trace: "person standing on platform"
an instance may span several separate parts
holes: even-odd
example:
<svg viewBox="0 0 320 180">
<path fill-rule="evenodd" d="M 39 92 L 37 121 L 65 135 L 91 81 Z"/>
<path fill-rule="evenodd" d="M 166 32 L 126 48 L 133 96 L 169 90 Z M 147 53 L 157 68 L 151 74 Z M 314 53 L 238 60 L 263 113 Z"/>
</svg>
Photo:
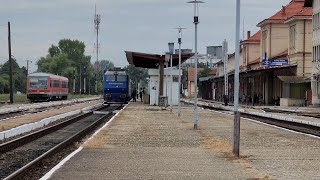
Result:
<svg viewBox="0 0 320 180">
<path fill-rule="evenodd" d="M 140 88 L 140 92 L 139 93 L 141 101 L 142 102 L 143 102 L 142 99 L 143 92 L 142 88 Z"/>
<path fill-rule="evenodd" d="M 136 102 L 136 96 L 137 92 L 135 88 L 132 92 L 131 97 L 133 98 L 133 102 Z"/>
</svg>

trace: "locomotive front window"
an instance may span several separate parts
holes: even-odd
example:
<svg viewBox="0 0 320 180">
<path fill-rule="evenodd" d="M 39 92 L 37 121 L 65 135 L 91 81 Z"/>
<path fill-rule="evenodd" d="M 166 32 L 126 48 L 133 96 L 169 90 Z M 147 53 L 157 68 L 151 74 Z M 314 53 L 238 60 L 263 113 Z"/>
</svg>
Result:
<svg viewBox="0 0 320 180">
<path fill-rule="evenodd" d="M 48 86 L 48 78 L 29 78 L 29 86 L 32 88 L 47 88 Z"/>
<path fill-rule="evenodd" d="M 107 75 L 106 77 L 106 81 L 115 81 L 115 76 L 113 75 Z"/>
<path fill-rule="evenodd" d="M 127 76 L 122 75 L 118 75 L 117 77 L 117 81 L 122 82 L 126 82 L 127 80 Z"/>
</svg>

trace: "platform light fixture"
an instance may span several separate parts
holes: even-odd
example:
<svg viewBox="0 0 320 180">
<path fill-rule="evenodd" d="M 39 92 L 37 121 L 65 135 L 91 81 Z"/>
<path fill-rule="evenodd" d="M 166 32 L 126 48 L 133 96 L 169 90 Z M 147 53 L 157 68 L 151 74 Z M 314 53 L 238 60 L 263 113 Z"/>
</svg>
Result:
<svg viewBox="0 0 320 180">
<path fill-rule="evenodd" d="M 179 69 L 178 67 L 179 71 L 178 82 L 179 86 L 178 91 L 179 91 L 178 96 L 178 115 L 180 118 L 181 114 L 181 104 L 180 99 L 181 93 L 180 95 L 181 91 L 181 52 L 182 36 L 182 30 L 187 28 L 179 27 L 174 29 L 178 29 L 178 36 L 179 52 Z"/>
<path fill-rule="evenodd" d="M 198 125 L 198 120 L 197 103 L 198 89 L 197 86 L 197 67 L 198 59 L 197 42 L 197 26 L 199 23 L 199 4 L 205 2 L 201 1 L 193 0 L 195 1 L 189 1 L 188 3 L 194 4 L 194 22 L 193 22 L 195 26 L 195 54 L 194 77 L 194 90 L 195 88 L 194 97 L 194 129 L 197 129 Z"/>
</svg>

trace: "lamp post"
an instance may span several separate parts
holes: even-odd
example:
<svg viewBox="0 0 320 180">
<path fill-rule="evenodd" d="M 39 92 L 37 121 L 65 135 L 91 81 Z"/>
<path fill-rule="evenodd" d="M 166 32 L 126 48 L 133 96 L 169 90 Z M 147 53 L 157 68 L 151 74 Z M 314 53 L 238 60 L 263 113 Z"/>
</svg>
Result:
<svg viewBox="0 0 320 180">
<path fill-rule="evenodd" d="M 178 115 L 180 118 L 181 112 L 181 104 L 180 99 L 181 93 L 180 95 L 181 91 L 181 52 L 182 36 L 182 30 L 187 28 L 178 27 L 180 28 L 176 28 L 174 29 L 178 29 L 178 36 L 179 52 L 179 73 L 178 82 L 179 86 L 178 91 Z"/>
<path fill-rule="evenodd" d="M 199 3 L 205 3 L 201 1 L 193 0 L 195 1 L 191 1 L 187 2 L 190 3 L 194 4 L 194 22 L 193 22 L 195 26 L 195 60 L 194 77 L 194 90 L 195 88 L 194 97 L 194 129 L 197 129 L 198 125 L 198 120 L 197 103 L 197 94 L 198 96 L 197 87 L 197 66 L 198 60 L 197 43 L 197 26 L 199 23 Z"/>
<path fill-rule="evenodd" d="M 165 77 L 166 81 L 165 79 L 166 85 L 166 96 L 168 102 L 168 91 L 167 93 L 168 89 L 168 84 L 167 79 L 168 81 L 168 64 L 170 60 L 171 57 L 170 52 L 166 52 L 165 56 L 166 68 L 165 75 L 166 73 Z M 166 105 L 167 107 L 167 104 Z"/>
<path fill-rule="evenodd" d="M 223 57 L 224 69 L 224 102 L 225 106 L 228 106 L 229 99 L 228 86 L 228 71 L 227 73 L 228 69 L 227 67 L 228 61 L 228 54 L 227 56 L 228 49 L 228 45 L 226 40 L 224 40 L 222 46 Z"/>
<path fill-rule="evenodd" d="M 240 33 L 239 35 L 240 29 L 240 0 L 236 0 L 236 25 L 235 52 L 235 65 L 234 84 L 234 119 L 233 138 L 233 153 L 237 159 L 238 158 L 239 158 L 240 135 L 240 114 L 238 110 L 239 96 L 239 62 L 240 54 L 239 50 L 240 42 Z"/>
<path fill-rule="evenodd" d="M 168 43 L 169 50 L 170 56 L 170 87 L 171 85 L 170 90 L 170 111 L 172 112 L 172 96 L 173 80 L 173 67 L 172 60 L 173 62 L 172 58 L 174 51 L 174 43 Z"/>
</svg>

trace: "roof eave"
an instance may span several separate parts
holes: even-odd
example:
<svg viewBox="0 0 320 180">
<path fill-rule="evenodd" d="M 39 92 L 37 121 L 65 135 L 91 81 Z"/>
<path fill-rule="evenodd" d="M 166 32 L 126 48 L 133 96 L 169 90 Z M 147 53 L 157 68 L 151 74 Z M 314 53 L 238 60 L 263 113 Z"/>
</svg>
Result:
<svg viewBox="0 0 320 180">
<path fill-rule="evenodd" d="M 258 24 L 257 23 L 257 27 L 261 27 L 267 24 L 276 23 L 282 23 L 286 20 L 282 19 L 266 19 L 262 21 Z"/>
<path fill-rule="evenodd" d="M 301 16 L 297 15 L 292 17 L 291 17 L 287 19 L 284 23 L 286 24 L 299 20 L 312 20 L 312 16 L 307 15 L 309 16 Z"/>
</svg>

